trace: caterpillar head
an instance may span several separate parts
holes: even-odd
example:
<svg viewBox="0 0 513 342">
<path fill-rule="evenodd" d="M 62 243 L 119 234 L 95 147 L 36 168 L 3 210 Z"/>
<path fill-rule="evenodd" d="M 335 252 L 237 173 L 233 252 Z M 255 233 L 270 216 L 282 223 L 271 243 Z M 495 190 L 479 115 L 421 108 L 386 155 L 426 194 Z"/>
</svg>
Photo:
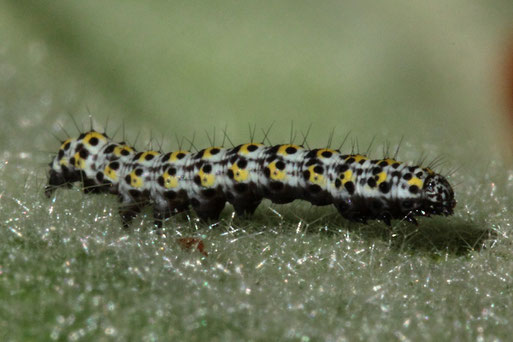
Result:
<svg viewBox="0 0 513 342">
<path fill-rule="evenodd" d="M 427 177 L 424 183 L 423 189 L 424 193 L 424 204 L 422 208 L 427 214 L 444 215 L 452 215 L 456 202 L 454 198 L 454 193 L 452 188 L 448 181 L 443 176 L 436 174 L 434 174 Z"/>
</svg>

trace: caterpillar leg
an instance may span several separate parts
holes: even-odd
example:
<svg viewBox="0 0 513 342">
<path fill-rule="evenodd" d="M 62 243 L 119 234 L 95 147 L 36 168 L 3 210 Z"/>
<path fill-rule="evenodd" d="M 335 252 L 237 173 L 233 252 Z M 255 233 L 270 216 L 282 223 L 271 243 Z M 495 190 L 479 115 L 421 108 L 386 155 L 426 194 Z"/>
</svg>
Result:
<svg viewBox="0 0 513 342">
<path fill-rule="evenodd" d="M 163 224 L 164 221 L 171 216 L 171 212 L 170 211 L 167 207 L 163 209 L 156 206 L 154 208 L 154 225 L 156 229 L 158 229 L 162 228 Z"/>
<path fill-rule="evenodd" d="M 95 181 L 90 179 L 84 178 L 83 181 L 83 189 L 84 193 L 88 194 L 93 193 L 100 193 L 104 190 L 106 189 L 105 186 L 97 184 Z"/>
<path fill-rule="evenodd" d="M 132 222 L 135 217 L 140 213 L 142 209 L 148 202 L 141 196 L 140 192 L 131 192 L 132 197 L 128 196 L 124 196 L 120 195 L 119 198 L 121 203 L 119 208 L 119 212 L 124 228 L 128 228 Z"/>
<path fill-rule="evenodd" d="M 346 219 L 351 221 L 365 224 L 369 218 L 368 213 L 355 208 L 361 208 L 355 205 L 354 201 L 348 200 L 349 201 L 342 200 L 338 200 L 333 203 L 341 215 Z"/>
<path fill-rule="evenodd" d="M 162 228 L 164 221 L 168 219 L 170 217 L 179 213 L 184 212 L 188 209 L 187 205 L 178 207 L 173 206 L 159 207 L 155 206 L 154 209 L 154 224 L 156 228 Z"/>
<path fill-rule="evenodd" d="M 253 193 L 248 193 L 242 196 L 238 195 L 234 196 L 232 193 L 228 192 L 227 195 L 228 202 L 233 205 L 236 215 L 241 217 L 246 216 L 250 216 L 254 213 L 256 209 L 260 204 L 262 200 L 262 196 L 257 195 Z"/>
<path fill-rule="evenodd" d="M 349 210 L 350 208 L 350 204 L 347 202 L 343 200 L 336 200 L 333 204 L 339 212 L 340 214 L 344 216 Z"/>
<path fill-rule="evenodd" d="M 387 226 L 391 226 L 391 221 L 392 217 L 390 213 L 388 212 L 384 212 L 380 214 L 379 219 L 384 222 Z"/>
<path fill-rule="evenodd" d="M 406 215 L 404 219 L 408 222 L 416 226 L 418 226 L 418 223 L 414 216 L 410 213 L 411 214 Z"/>
<path fill-rule="evenodd" d="M 240 217 L 251 216 L 255 211 L 262 201 L 263 197 L 258 188 L 254 182 L 250 182 L 249 184 L 243 183 L 236 183 L 230 188 L 225 190 L 224 193 L 228 202 L 233 205 L 236 215 Z"/>
<path fill-rule="evenodd" d="M 256 209 L 260 204 L 261 203 L 261 199 L 252 200 L 246 201 L 241 199 L 239 200 L 232 203 L 232 204 L 234 208 L 236 215 L 241 217 L 253 215 Z"/>
<path fill-rule="evenodd" d="M 194 210 L 198 216 L 202 221 L 218 220 L 221 213 L 224 208 L 226 202 L 226 198 L 222 197 L 215 197 L 205 201 L 201 202 L 196 198 L 191 198 L 191 203 Z"/>
<path fill-rule="evenodd" d="M 154 224 L 157 228 L 161 228 L 163 226 L 163 222 L 170 217 L 179 213 L 187 211 L 189 208 L 189 200 L 185 191 L 182 190 L 178 192 L 172 191 L 168 191 L 163 194 L 163 196 L 158 196 L 159 200 L 158 200 L 154 207 Z"/>
<path fill-rule="evenodd" d="M 140 206 L 136 204 L 132 204 L 128 205 L 124 204 L 126 205 L 121 205 L 119 208 L 119 212 L 124 229 L 129 228 L 129 227 L 135 217 L 139 214 L 141 210 Z"/>
</svg>

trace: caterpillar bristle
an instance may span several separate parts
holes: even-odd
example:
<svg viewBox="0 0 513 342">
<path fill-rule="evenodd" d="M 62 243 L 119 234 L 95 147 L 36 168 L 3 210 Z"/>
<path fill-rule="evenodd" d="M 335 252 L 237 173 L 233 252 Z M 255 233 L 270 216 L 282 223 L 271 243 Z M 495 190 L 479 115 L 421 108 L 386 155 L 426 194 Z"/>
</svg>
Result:
<svg viewBox="0 0 513 342">
<path fill-rule="evenodd" d="M 197 152 L 199 152 L 198 147 L 197 149 L 195 145 L 194 144 L 195 136 L 195 132 L 193 132 L 193 134 L 192 139 L 189 140 L 185 135 L 184 138 L 187 142 L 189 142 L 190 145 L 189 150 L 193 149 Z"/>
<path fill-rule="evenodd" d="M 428 165 L 427 167 L 432 169 L 440 167 L 446 163 L 445 157 L 442 155 L 438 155 L 440 156 L 435 157 Z"/>
<path fill-rule="evenodd" d="M 111 139 L 114 140 L 120 130 L 122 126 L 123 125 L 119 125 L 116 129 L 112 134 Z"/>
<path fill-rule="evenodd" d="M 310 148 L 307 141 L 312 125 L 311 123 L 307 128 L 306 133 L 303 133 L 303 131 L 301 131 L 302 137 L 303 135 L 303 140 L 301 144 L 302 146 L 306 146 L 305 145 L 310 149 Z"/>
<path fill-rule="evenodd" d="M 135 138 L 134 142 L 132 143 L 129 144 L 135 147 L 136 146 L 141 133 L 141 130 L 139 129 Z"/>
<path fill-rule="evenodd" d="M 331 146 L 335 132 L 335 128 L 334 126 L 330 133 L 328 139 L 327 143 L 325 148 L 327 149 L 331 149 Z"/>
<path fill-rule="evenodd" d="M 254 142 L 255 135 L 256 131 L 256 124 L 255 122 L 254 127 L 252 130 L 251 125 L 250 123 L 248 124 L 249 132 L 250 142 Z M 233 143 L 232 144 L 233 146 Z"/>
<path fill-rule="evenodd" d="M 63 140 L 56 135 L 55 133 L 51 132 L 50 133 L 52 136 L 53 137 L 61 144 L 62 144 L 64 140 Z"/>
<path fill-rule="evenodd" d="M 289 144 L 293 144 L 296 136 L 296 132 L 294 130 L 294 121 L 292 120 L 291 122 L 290 129 Z"/>
<path fill-rule="evenodd" d="M 341 151 L 343 146 L 344 146 L 351 132 L 352 131 L 348 131 L 344 137 L 343 141 L 342 142 L 338 148 L 335 150 Z"/>
<path fill-rule="evenodd" d="M 57 123 L 60 129 L 65 133 L 66 137 L 66 139 L 71 137 L 72 136 L 68 133 L 60 122 Z"/>
<path fill-rule="evenodd" d="M 382 154 L 385 159 L 388 158 L 390 149 L 390 142 L 387 140 L 386 139 L 382 147 Z"/>
<path fill-rule="evenodd" d="M 209 142 L 210 147 L 211 146 L 215 146 L 215 127 L 214 126 L 213 137 L 214 137 L 212 140 L 211 138 L 207 130 L 208 129 L 205 129 L 205 133 L 207 138 Z"/>
<path fill-rule="evenodd" d="M 368 157 L 370 157 L 372 147 L 376 137 L 376 135 L 374 135 L 371 140 L 366 151 L 362 154 Z"/>
<path fill-rule="evenodd" d="M 71 113 L 70 112 L 66 112 L 67 114 L 71 119 L 79 135 L 81 135 L 83 133 L 84 129 L 80 129 L 75 119 Z"/>
<path fill-rule="evenodd" d="M 123 120 L 122 125 L 122 140 L 123 142 L 127 141 L 126 138 L 125 123 Z"/>
<path fill-rule="evenodd" d="M 421 151 L 421 152 L 419 156 L 414 162 L 416 165 L 424 165 L 424 163 L 427 157 L 427 155 L 425 151 Z"/>
<path fill-rule="evenodd" d="M 103 130 L 105 135 L 107 135 L 109 120 L 110 120 L 110 116 L 107 116 L 106 119 L 104 126 L 103 124 L 104 129 Z"/>
<path fill-rule="evenodd" d="M 269 145 L 273 145 L 269 139 L 268 137 L 275 122 L 273 121 L 270 125 L 267 130 L 262 129 L 263 135 L 262 144 L 265 144 L 266 141 L 266 139 L 269 144 Z"/>
<path fill-rule="evenodd" d="M 150 135 L 149 137 L 147 145 L 146 143 L 146 148 L 144 149 L 148 150 L 152 150 L 154 149 L 153 146 L 153 132 L 150 128 Z"/>
<path fill-rule="evenodd" d="M 233 149 L 235 147 L 235 145 L 232 141 L 227 133 L 227 125 L 225 125 L 223 132 L 223 137 L 222 146 L 225 146 L 225 140 L 229 140 L 228 141 Z M 250 141 L 253 142 L 253 140 L 254 139 L 250 138 Z"/>
<path fill-rule="evenodd" d="M 89 108 L 90 107 L 86 106 L 87 112 L 88 110 L 89 117 L 90 127 L 89 131 L 93 131 L 95 130 L 94 127 L 93 119 Z"/>
<path fill-rule="evenodd" d="M 316 206 L 334 205 L 343 217 L 352 221 L 364 223 L 370 220 L 379 220 L 389 226 L 397 218 L 417 225 L 416 216 L 451 215 L 456 204 L 452 188 L 445 176 L 431 170 L 445 161 L 439 155 L 427 167 L 411 166 L 396 160 L 403 138 L 399 142 L 393 157 L 390 157 L 390 142 L 384 142 L 382 159 L 370 159 L 369 155 L 376 137 L 373 137 L 365 154 L 360 154 L 359 139 L 352 139 L 351 154 L 343 154 L 331 148 L 336 130 L 331 131 L 324 148 L 310 149 L 306 141 L 311 125 L 306 132 L 295 130 L 292 121 L 288 144 L 266 146 L 262 143 L 254 143 L 256 128 L 249 125 L 251 142 L 235 146 L 228 135 L 226 125 L 223 130 L 222 146 L 228 139 L 232 148 L 216 147 L 216 128 L 205 132 L 211 147 L 199 149 L 194 145 L 195 131 L 191 139 L 175 136 L 179 149 L 168 153 L 161 152 L 164 139 L 154 141 L 152 130 L 145 151 L 139 151 L 123 142 L 114 142 L 107 134 L 95 131 L 93 121 L 90 116 L 90 130 L 79 134 L 79 138 L 67 138 L 52 161 L 45 193 L 49 198 L 60 187 L 80 183 L 83 193 L 110 193 L 118 196 L 120 203 L 119 211 L 123 226 L 127 227 L 145 206 L 152 205 L 154 209 L 154 225 L 161 228 L 166 218 L 192 208 L 200 220 L 217 222 L 226 202 L 232 203 L 237 216 L 246 217 L 252 215 L 263 199 L 268 199 L 277 204 L 283 204 L 302 199 Z M 263 131 L 263 142 L 269 142 L 269 135 L 274 123 Z M 181 150 L 185 140 L 196 152 Z M 294 144 L 299 132 L 304 136 L 301 146 Z M 340 149 L 349 137 L 349 131 L 343 139 Z M 134 146 L 142 133 L 139 129 Z M 126 130 L 122 124 L 124 139 Z M 158 144 L 158 152 L 152 149 Z M 73 120 L 78 131 L 79 125 Z M 280 213 L 271 207 L 274 213 Z"/>
<path fill-rule="evenodd" d="M 445 174 L 444 175 L 445 178 L 447 178 L 451 177 L 463 167 L 460 166 L 459 166 L 449 169 L 447 173 Z"/>
<path fill-rule="evenodd" d="M 397 160 L 397 157 L 403 141 L 404 137 L 405 136 L 401 136 L 401 137 L 397 145 L 397 146 L 396 150 L 392 159 Z M 421 165 L 420 163 L 419 165 Z"/>
<path fill-rule="evenodd" d="M 159 152 L 163 151 L 162 147 L 165 141 L 165 133 L 162 133 L 162 135 L 160 141 L 157 141 L 157 143 L 159 146 Z"/>
</svg>

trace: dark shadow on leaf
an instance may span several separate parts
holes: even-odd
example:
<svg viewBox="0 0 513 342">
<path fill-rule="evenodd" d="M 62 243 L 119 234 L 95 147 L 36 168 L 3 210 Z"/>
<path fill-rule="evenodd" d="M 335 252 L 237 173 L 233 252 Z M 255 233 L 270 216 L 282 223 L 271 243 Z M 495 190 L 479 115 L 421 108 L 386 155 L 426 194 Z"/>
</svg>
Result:
<svg viewBox="0 0 513 342">
<path fill-rule="evenodd" d="M 391 228 L 380 221 L 370 221 L 366 224 L 350 222 L 341 217 L 333 208 L 325 207 L 304 206 L 300 208 L 282 207 L 278 214 L 271 214 L 267 213 L 267 217 L 259 217 L 258 222 L 265 222 L 267 226 L 282 226 L 286 228 L 295 227 L 302 220 L 302 231 L 314 234 L 319 233 L 334 235 L 341 235 L 348 231 L 355 234 L 364 240 L 380 239 L 389 243 L 390 247 L 396 250 L 424 253 L 463 255 L 473 251 L 479 251 L 487 246 L 498 235 L 494 231 L 486 227 L 486 222 L 470 222 L 454 217 L 443 217 L 419 218 L 419 226 L 405 222 L 393 221 Z"/>
<path fill-rule="evenodd" d="M 402 222 L 394 224 L 391 228 L 379 223 L 373 223 L 369 225 L 350 225 L 349 230 L 358 233 L 363 239 L 373 239 L 378 238 L 389 242 L 391 247 L 397 250 L 404 251 L 418 252 L 447 253 L 458 255 L 463 255 L 473 251 L 479 251 L 486 247 L 488 241 L 496 237 L 496 233 L 490 229 L 485 228 L 483 224 L 479 224 L 472 222 L 467 222 L 461 219 L 439 217 L 441 218 L 421 219 L 418 226 L 413 225 Z"/>
</svg>

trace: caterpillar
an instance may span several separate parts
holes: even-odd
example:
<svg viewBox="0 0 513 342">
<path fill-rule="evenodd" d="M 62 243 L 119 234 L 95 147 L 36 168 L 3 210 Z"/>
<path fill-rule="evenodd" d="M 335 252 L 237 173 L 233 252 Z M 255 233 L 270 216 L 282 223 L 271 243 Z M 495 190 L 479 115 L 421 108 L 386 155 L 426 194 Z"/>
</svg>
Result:
<svg viewBox="0 0 513 342">
<path fill-rule="evenodd" d="M 380 220 L 389 226 L 394 218 L 417 224 L 416 216 L 451 215 L 456 204 L 453 190 L 446 178 L 427 167 L 411 166 L 390 158 L 372 159 L 362 154 L 343 154 L 338 150 L 327 148 L 307 149 L 300 145 L 286 144 L 267 146 L 262 143 L 250 142 L 231 148 L 211 146 L 194 153 L 184 150 L 162 153 L 154 150 L 138 151 L 124 142 L 114 142 L 105 134 L 92 129 L 74 138 L 70 138 L 62 142 L 58 152 L 49 164 L 50 168 L 45 194 L 50 198 L 57 188 L 80 182 L 85 193 L 96 193 L 105 192 L 117 195 L 121 203 L 119 209 L 123 226 L 128 227 L 136 215 L 147 205 L 153 205 L 154 222 L 157 227 L 162 227 L 163 221 L 173 215 L 193 208 L 199 218 L 203 220 L 217 220 L 226 203 L 231 203 L 237 215 L 243 216 L 252 215 L 263 199 L 270 199 L 273 203 L 284 204 L 299 199 L 321 206 L 333 204 L 341 215 L 348 220 L 364 223 L 368 220 Z"/>
</svg>

